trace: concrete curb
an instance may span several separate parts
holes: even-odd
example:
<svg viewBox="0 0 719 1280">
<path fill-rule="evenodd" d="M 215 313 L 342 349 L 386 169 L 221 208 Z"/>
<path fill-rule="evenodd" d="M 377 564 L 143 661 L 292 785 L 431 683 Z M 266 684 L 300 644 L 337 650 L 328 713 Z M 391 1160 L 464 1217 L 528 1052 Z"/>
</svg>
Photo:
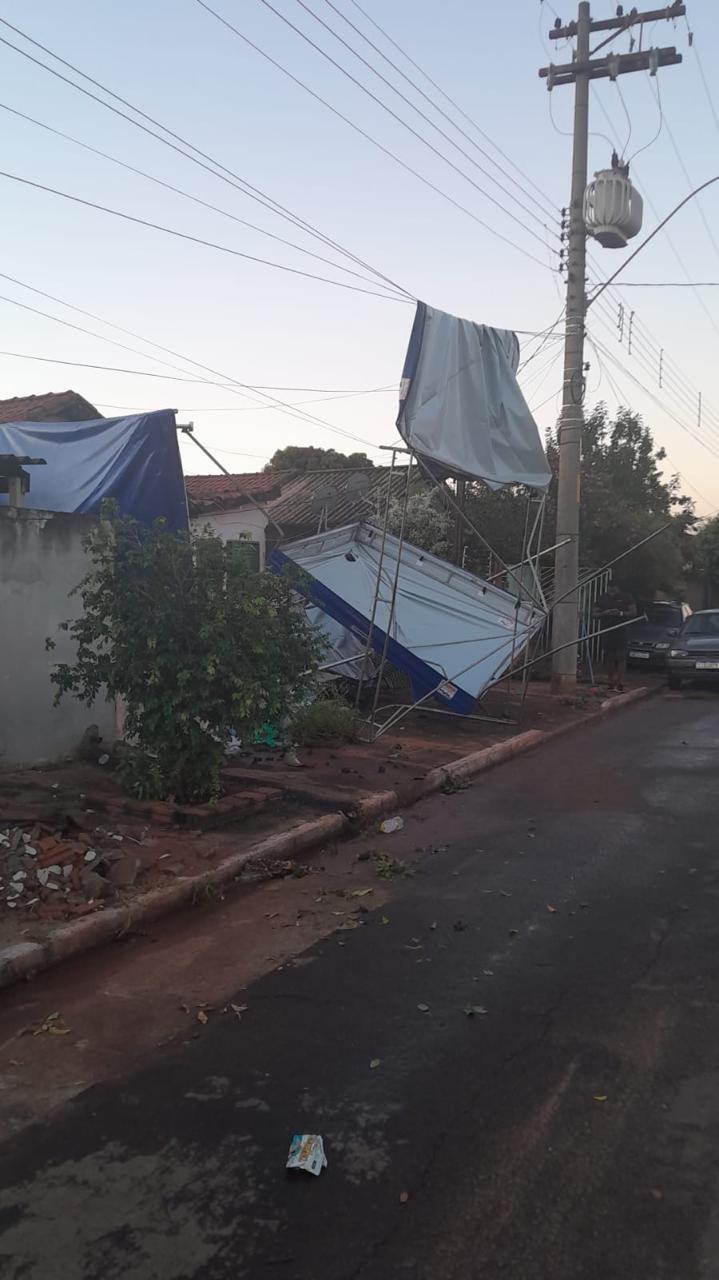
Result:
<svg viewBox="0 0 719 1280">
<path fill-rule="evenodd" d="M 222 887 L 233 881 L 247 864 L 261 858 L 288 858 L 307 851 L 343 834 L 356 832 L 364 823 L 403 807 L 407 807 L 440 790 L 451 779 L 468 779 L 575 730 L 597 722 L 607 714 L 655 695 L 663 686 L 636 689 L 602 703 L 600 709 L 581 719 L 548 731 L 531 730 L 434 769 L 417 782 L 395 789 L 375 793 L 358 801 L 350 813 L 330 813 L 269 836 L 247 850 L 231 855 L 203 874 L 185 879 L 168 888 L 156 889 L 138 897 L 130 904 L 119 905 L 69 923 L 51 931 L 43 942 L 19 943 L 0 949 L 0 988 L 11 985 L 53 965 L 120 937 L 139 923 L 150 921 L 192 903 L 205 891 Z"/>
</svg>

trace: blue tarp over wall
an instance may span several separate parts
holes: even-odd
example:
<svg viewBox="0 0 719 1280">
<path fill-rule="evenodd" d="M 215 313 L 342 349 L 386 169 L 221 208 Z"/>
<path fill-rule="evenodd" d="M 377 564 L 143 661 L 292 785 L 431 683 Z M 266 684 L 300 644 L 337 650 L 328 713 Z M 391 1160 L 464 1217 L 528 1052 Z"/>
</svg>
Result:
<svg viewBox="0 0 719 1280">
<path fill-rule="evenodd" d="M 29 467 L 31 486 L 26 502 L 29 507 L 54 511 L 96 513 L 104 499 L 114 498 L 122 514 L 129 515 L 146 524 L 162 516 L 173 529 L 186 528 L 188 523 L 187 503 L 173 410 L 163 410 L 144 414 L 71 423 L 14 423 L 0 425 L 0 452 L 45 459 L 46 465 Z M 7 495 L 0 495 L 0 504 L 7 503 Z"/>
</svg>

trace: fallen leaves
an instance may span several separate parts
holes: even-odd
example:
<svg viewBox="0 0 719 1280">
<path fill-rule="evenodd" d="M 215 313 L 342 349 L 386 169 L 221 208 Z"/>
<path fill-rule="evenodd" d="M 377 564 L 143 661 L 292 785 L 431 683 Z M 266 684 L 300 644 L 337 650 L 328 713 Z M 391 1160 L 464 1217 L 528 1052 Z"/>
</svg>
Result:
<svg viewBox="0 0 719 1280">
<path fill-rule="evenodd" d="M 408 1202 L 409 1198 L 409 1193 L 406 1191 L 402 1191 L 399 1196 L 400 1203 L 404 1204 Z"/>
<path fill-rule="evenodd" d="M 198 1009 L 196 1013 L 196 1019 L 201 1025 L 205 1025 L 209 1022 L 208 1016 L 203 1009 Z"/>
<path fill-rule="evenodd" d="M 593 1100 L 600 1103 L 605 1103 L 608 1099 L 608 1095 L 593 1095 Z"/>
<path fill-rule="evenodd" d="M 383 915 L 380 920 L 380 924 L 384 926 L 389 924 L 389 918 L 385 915 Z"/>
<path fill-rule="evenodd" d="M 552 914 L 556 914 L 557 913 L 557 909 L 554 905 L 547 904 L 547 911 Z"/>
<path fill-rule="evenodd" d="M 381 1060 L 378 1058 L 374 1058 L 369 1062 L 370 1069 L 375 1069 L 379 1067 Z"/>
</svg>

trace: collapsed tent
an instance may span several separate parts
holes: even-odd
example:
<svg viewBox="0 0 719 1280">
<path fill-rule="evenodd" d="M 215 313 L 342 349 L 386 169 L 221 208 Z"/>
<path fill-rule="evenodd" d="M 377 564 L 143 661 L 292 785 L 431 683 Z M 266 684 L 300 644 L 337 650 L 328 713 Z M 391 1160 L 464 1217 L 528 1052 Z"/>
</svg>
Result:
<svg viewBox="0 0 719 1280">
<path fill-rule="evenodd" d="M 516 379 L 520 347 L 514 333 L 463 320 L 418 302 L 402 376 L 397 429 L 411 450 L 434 471 L 459 478 L 480 479 L 493 488 L 515 483 L 545 490 L 551 477 L 539 432 Z"/>
<path fill-rule="evenodd" d="M 414 700 L 433 695 L 454 712 L 470 714 L 478 697 L 511 666 L 531 638 L 545 622 L 545 613 L 481 579 L 388 534 L 382 551 L 383 532 L 365 523 L 358 523 L 284 545 L 270 556 L 269 567 L 278 573 L 293 565 L 304 571 L 296 585 L 322 610 L 381 654 L 387 637 L 387 658 L 410 677 Z"/>
<path fill-rule="evenodd" d="M 164 410 L 124 417 L 73 422 L 38 423 L 23 422 L 0 425 L 0 454 L 42 458 L 47 465 L 32 469 L 31 506 L 53 511 L 96 513 L 105 498 L 115 499 L 121 512 L 147 524 L 162 516 L 171 529 L 187 528 L 188 517 L 184 480 L 178 445 L 174 411 Z M 8 499 L 0 494 L 0 504 Z"/>
</svg>

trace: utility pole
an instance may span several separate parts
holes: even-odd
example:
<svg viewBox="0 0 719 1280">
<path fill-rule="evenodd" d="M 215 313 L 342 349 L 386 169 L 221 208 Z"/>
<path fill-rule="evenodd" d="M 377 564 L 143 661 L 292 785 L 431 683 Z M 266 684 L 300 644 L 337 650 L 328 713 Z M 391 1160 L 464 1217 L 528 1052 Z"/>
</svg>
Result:
<svg viewBox="0 0 719 1280">
<path fill-rule="evenodd" d="M 552 645 L 555 650 L 551 685 L 556 692 L 571 691 L 576 685 L 578 638 L 579 533 L 582 431 L 584 423 L 584 338 L 586 306 L 586 231 L 583 208 L 588 166 L 589 83 L 594 78 L 609 78 L 643 69 L 655 74 L 658 67 L 677 64 L 683 60 L 674 48 L 639 50 L 592 59 L 593 54 L 622 33 L 650 22 L 684 16 L 685 6 L 682 2 L 641 14 L 634 8 L 625 15 L 619 5 L 616 18 L 592 22 L 589 0 L 579 0 L 577 21 L 564 26 L 559 19 L 549 33 L 550 39 L 576 38 L 573 62 L 539 69 L 549 89 L 573 83 L 575 88 L 571 191 L 569 217 L 563 393 L 559 429 L 559 460 L 554 597 L 557 602 L 553 613 Z M 599 31 L 611 33 L 590 53 L 590 35 Z"/>
</svg>

